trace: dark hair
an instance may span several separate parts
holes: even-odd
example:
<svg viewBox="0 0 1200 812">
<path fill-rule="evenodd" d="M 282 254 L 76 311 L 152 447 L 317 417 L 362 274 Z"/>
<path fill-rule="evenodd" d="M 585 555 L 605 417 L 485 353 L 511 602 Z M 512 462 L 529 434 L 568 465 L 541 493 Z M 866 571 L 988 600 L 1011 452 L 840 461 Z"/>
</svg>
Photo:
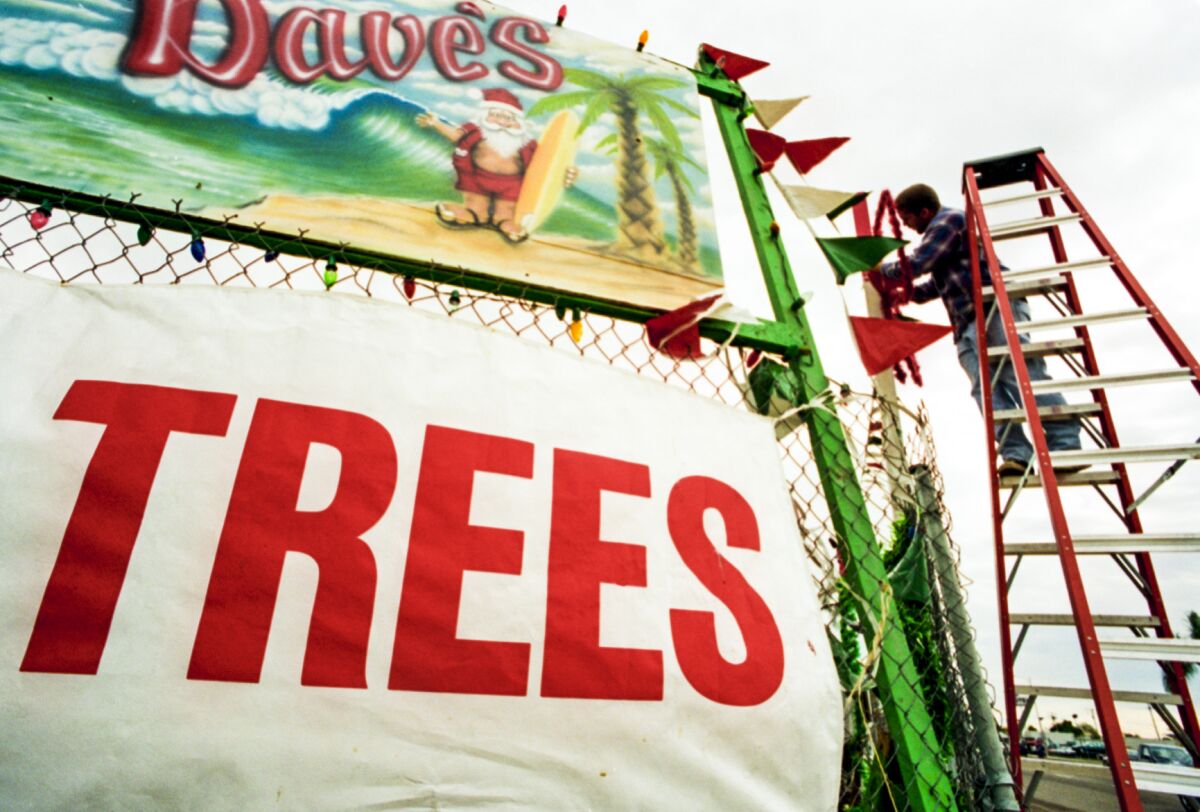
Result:
<svg viewBox="0 0 1200 812">
<path fill-rule="evenodd" d="M 896 209 L 913 214 L 916 214 L 926 209 L 936 212 L 941 208 L 939 197 L 933 188 L 924 184 L 915 184 L 903 190 L 895 199 Z"/>
</svg>

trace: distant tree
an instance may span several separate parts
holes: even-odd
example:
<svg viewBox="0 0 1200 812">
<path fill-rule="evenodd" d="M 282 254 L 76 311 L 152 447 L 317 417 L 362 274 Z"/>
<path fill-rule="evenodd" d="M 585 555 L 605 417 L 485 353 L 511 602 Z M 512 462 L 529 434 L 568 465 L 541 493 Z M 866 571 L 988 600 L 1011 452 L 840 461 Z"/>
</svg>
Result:
<svg viewBox="0 0 1200 812">
<path fill-rule="evenodd" d="M 1192 639 L 1200 641 L 1200 612 L 1192 610 L 1187 615 L 1188 631 Z M 1177 690 L 1173 673 L 1164 668 L 1162 675 L 1162 682 L 1165 691 L 1173 693 Z M 1180 663 L 1185 681 L 1189 679 L 1196 673 L 1197 665 L 1192 662 Z"/>
<path fill-rule="evenodd" d="M 1097 728 L 1087 722 L 1078 724 L 1081 736 L 1088 739 L 1100 739 L 1101 735 Z"/>
<path fill-rule="evenodd" d="M 1081 728 L 1070 721 L 1065 719 L 1057 722 L 1050 727 L 1050 732 L 1056 732 L 1069 733 L 1078 737 L 1082 732 Z"/>
</svg>

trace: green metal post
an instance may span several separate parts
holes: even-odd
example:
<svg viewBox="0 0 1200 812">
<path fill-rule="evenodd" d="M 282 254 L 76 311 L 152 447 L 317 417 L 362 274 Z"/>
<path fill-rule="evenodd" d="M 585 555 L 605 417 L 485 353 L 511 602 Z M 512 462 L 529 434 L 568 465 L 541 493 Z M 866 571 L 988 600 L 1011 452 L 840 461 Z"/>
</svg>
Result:
<svg viewBox="0 0 1200 812">
<path fill-rule="evenodd" d="M 805 411 L 814 456 L 835 530 L 845 546 L 845 578 L 852 589 L 868 641 L 882 634 L 876 677 L 878 693 L 895 747 L 908 801 L 912 809 L 943 812 L 957 809 L 953 787 L 938 755 L 940 751 L 904 633 L 899 625 L 897 610 L 847 442 L 839 418 L 822 408 Z M 750 103 L 738 85 L 715 75 L 715 65 L 703 55 L 698 76 L 701 92 L 712 98 L 717 120 L 728 153 L 776 320 L 791 327 L 798 345 L 811 349 L 807 354 L 792 353 L 787 359 L 800 382 L 805 403 L 827 391 L 828 385 L 803 308 L 803 303 L 783 246 L 757 162 L 742 124 Z"/>
</svg>

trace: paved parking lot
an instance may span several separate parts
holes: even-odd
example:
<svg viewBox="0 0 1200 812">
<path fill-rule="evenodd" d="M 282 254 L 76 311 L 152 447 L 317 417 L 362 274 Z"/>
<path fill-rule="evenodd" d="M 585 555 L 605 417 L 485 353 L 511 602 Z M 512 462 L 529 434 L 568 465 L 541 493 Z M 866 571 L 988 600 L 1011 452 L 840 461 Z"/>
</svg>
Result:
<svg viewBox="0 0 1200 812">
<path fill-rule="evenodd" d="M 1065 775 L 1046 772 L 1037 787 L 1030 812 L 1063 812 L 1067 810 L 1082 810 L 1086 812 L 1120 812 L 1107 771 L 1097 769 L 1095 775 Z M 1142 793 L 1141 798 L 1146 812 L 1182 812 L 1183 808 L 1176 797 L 1155 793 Z M 1027 785 L 1033 774 L 1037 759 L 1025 759 L 1023 768 Z"/>
</svg>

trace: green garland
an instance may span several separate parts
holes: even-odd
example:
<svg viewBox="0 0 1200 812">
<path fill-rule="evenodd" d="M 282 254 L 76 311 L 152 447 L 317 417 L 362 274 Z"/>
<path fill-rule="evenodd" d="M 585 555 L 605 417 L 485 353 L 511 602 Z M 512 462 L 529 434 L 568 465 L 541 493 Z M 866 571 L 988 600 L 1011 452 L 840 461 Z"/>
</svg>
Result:
<svg viewBox="0 0 1200 812">
<path fill-rule="evenodd" d="M 957 709 L 948 692 L 948 672 L 937 642 L 937 633 L 930 605 L 932 596 L 930 588 L 929 563 L 919 530 L 918 517 L 914 511 L 907 512 L 893 523 L 891 546 L 883 553 L 883 563 L 888 571 L 896 599 L 897 612 L 918 672 L 920 690 L 926 701 L 943 764 L 952 764 L 955 756 L 952 734 Z"/>
</svg>

